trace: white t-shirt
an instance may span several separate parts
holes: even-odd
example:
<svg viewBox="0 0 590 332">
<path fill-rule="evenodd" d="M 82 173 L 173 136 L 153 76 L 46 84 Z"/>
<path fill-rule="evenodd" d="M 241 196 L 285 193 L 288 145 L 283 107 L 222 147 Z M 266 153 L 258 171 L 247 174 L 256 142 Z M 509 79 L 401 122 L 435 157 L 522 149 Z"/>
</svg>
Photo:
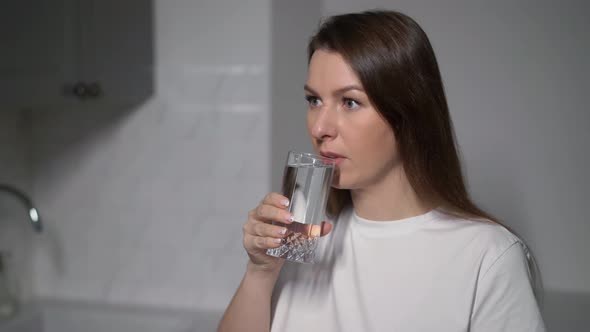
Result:
<svg viewBox="0 0 590 332">
<path fill-rule="evenodd" d="M 320 246 L 315 265 L 286 262 L 273 293 L 271 331 L 287 332 L 292 331 L 390 331 L 413 332 L 417 331 L 526 332 L 546 331 L 531 285 L 526 247 L 516 236 L 503 227 L 495 223 L 463 219 L 445 214 L 442 210 L 436 209 L 422 215 L 395 221 L 373 221 L 361 218 L 350 207 L 342 212 L 331 233 L 320 240 Z"/>
</svg>

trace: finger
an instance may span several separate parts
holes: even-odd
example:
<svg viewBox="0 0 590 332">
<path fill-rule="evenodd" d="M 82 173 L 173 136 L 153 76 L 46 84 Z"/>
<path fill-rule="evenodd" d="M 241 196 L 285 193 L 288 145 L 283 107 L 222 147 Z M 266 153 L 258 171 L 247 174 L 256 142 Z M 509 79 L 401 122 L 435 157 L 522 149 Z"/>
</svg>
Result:
<svg viewBox="0 0 590 332">
<path fill-rule="evenodd" d="M 258 223 L 253 224 L 252 231 L 253 229 L 253 235 L 265 237 L 281 238 L 285 236 L 287 232 L 287 228 L 279 225 L 275 225 L 263 223 L 258 222 Z"/>
<path fill-rule="evenodd" d="M 276 248 L 280 246 L 283 240 L 279 238 L 278 239 L 269 237 L 262 237 L 258 236 L 246 235 L 244 240 L 246 249 L 250 248 L 251 249 L 258 249 L 265 250 L 271 248 Z"/>
<path fill-rule="evenodd" d="M 324 236 L 330 233 L 333 228 L 333 226 L 331 223 L 323 221 L 321 224 L 321 227 L 320 236 Z"/>
<path fill-rule="evenodd" d="M 278 208 L 285 209 L 289 206 L 290 203 L 288 198 L 278 193 L 272 192 L 265 196 L 261 204 L 265 204 L 274 206 Z"/>
<path fill-rule="evenodd" d="M 286 226 L 290 232 L 300 233 L 312 238 L 317 237 L 324 236 L 328 234 L 332 229 L 332 224 L 324 221 L 320 225 L 312 224 L 301 224 L 297 223 Z"/>
<path fill-rule="evenodd" d="M 293 220 L 293 215 L 289 212 L 271 205 L 265 204 L 261 204 L 255 209 L 253 218 L 258 220 L 268 222 L 277 221 L 277 222 L 290 224 Z"/>
</svg>

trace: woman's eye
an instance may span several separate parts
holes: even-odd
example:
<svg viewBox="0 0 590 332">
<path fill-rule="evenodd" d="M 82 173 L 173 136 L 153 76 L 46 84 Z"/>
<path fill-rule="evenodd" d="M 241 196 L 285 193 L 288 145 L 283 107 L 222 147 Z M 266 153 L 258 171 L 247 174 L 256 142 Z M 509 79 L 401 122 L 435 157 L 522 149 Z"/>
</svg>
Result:
<svg viewBox="0 0 590 332">
<path fill-rule="evenodd" d="M 348 98 L 344 98 L 343 102 L 345 108 L 353 110 L 356 109 L 360 107 L 360 103 L 353 99 Z"/>
<path fill-rule="evenodd" d="M 309 95 L 305 97 L 308 103 L 310 108 L 316 108 L 321 106 L 321 100 L 318 98 L 314 96 L 309 96 Z"/>
</svg>

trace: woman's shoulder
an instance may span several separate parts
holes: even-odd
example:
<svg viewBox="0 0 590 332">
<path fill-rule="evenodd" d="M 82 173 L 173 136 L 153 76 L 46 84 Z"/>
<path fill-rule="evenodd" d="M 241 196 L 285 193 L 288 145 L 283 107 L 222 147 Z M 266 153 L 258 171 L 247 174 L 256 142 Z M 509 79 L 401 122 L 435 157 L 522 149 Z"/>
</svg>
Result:
<svg viewBox="0 0 590 332">
<path fill-rule="evenodd" d="M 524 242 L 514 233 L 502 224 L 486 219 L 473 219 L 449 214 L 441 210 L 438 210 L 436 222 L 429 224 L 433 228 L 443 232 L 454 233 L 455 237 L 460 237 L 478 247 L 487 259 L 493 260 L 500 256 L 515 244 L 519 244 L 526 249 Z"/>
<path fill-rule="evenodd" d="M 506 242 L 513 243 L 519 240 L 519 238 L 505 226 L 497 222 L 483 218 L 470 218 L 449 213 L 441 209 L 437 209 L 435 220 L 436 222 L 431 224 L 433 227 L 441 229 L 454 229 L 466 232 L 472 234 L 476 234 L 492 242 Z"/>
</svg>

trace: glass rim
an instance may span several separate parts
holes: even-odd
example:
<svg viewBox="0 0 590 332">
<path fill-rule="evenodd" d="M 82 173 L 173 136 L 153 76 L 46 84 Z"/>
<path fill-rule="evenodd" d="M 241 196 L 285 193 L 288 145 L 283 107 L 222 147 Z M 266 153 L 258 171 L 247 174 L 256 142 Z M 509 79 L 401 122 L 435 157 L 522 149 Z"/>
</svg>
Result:
<svg viewBox="0 0 590 332">
<path fill-rule="evenodd" d="M 288 155 L 292 155 L 290 154 L 304 156 L 314 159 L 314 163 L 316 161 L 321 162 L 327 165 L 334 165 L 335 163 L 335 159 L 333 158 L 323 156 L 312 153 L 306 152 L 301 152 L 294 150 L 289 150 L 289 151 Z"/>
</svg>

